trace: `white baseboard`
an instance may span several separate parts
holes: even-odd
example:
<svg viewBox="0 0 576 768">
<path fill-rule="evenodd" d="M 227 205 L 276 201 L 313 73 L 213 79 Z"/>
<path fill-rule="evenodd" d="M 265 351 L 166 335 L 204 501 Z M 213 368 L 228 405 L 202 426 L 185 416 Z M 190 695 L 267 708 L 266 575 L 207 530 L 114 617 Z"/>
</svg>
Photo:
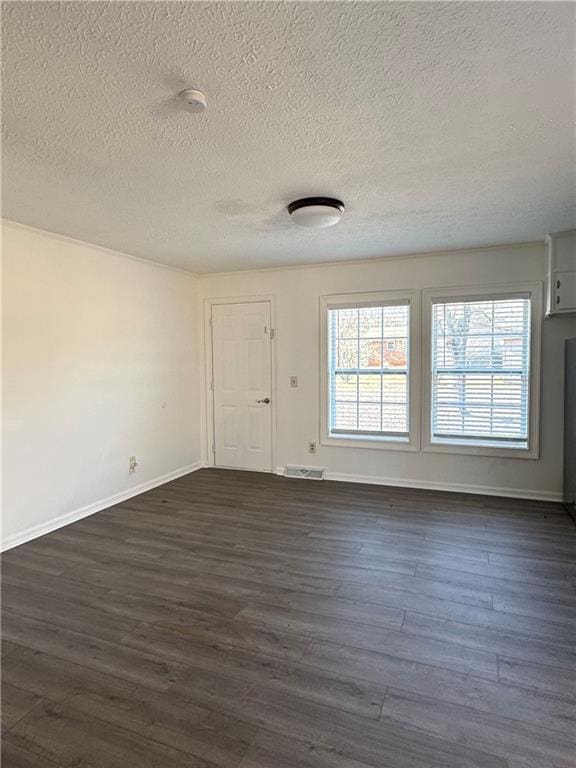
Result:
<svg viewBox="0 0 576 768">
<path fill-rule="evenodd" d="M 431 481 L 422 481 L 398 478 L 383 478 L 367 475 L 361 475 L 341 473 L 326 471 L 323 479 L 344 482 L 369 484 L 418 489 L 443 491 L 515 498 L 555 502 L 562 502 L 563 497 L 561 492 L 546 492 L 515 488 L 472 485 Z M 284 476 L 284 467 L 276 467 L 276 474 Z"/>
<path fill-rule="evenodd" d="M 205 464 L 199 461 L 183 467 L 108 497 L 65 514 L 46 522 L 32 527 L 8 537 L 1 543 L 0 550 L 3 552 L 77 521 L 116 504 L 120 503 L 140 494 L 202 468 Z"/>
</svg>

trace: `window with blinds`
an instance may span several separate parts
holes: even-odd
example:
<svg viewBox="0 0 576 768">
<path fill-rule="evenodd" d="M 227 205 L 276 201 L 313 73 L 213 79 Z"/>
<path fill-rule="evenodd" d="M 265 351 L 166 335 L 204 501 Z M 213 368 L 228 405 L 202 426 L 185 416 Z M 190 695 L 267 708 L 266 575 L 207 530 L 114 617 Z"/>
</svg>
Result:
<svg viewBox="0 0 576 768">
<path fill-rule="evenodd" d="M 528 448 L 531 303 L 529 294 L 499 298 L 434 299 L 432 307 L 432 389 L 431 420 L 432 440 L 438 442 L 452 442 L 482 445 L 500 445 L 518 448 Z"/>
<path fill-rule="evenodd" d="M 329 430 L 331 435 L 351 435 L 379 437 L 408 437 L 409 318 L 410 310 L 408 301 L 394 304 L 328 308 Z"/>
</svg>

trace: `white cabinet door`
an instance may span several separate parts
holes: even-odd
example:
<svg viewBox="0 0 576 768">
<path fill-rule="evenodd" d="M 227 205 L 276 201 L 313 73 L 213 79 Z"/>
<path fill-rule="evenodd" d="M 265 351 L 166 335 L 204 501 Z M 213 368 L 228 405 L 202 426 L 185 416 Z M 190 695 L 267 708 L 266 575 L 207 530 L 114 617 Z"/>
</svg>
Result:
<svg viewBox="0 0 576 768">
<path fill-rule="evenodd" d="M 548 257 L 547 304 L 547 315 L 576 314 L 576 229 L 553 234 L 547 236 Z"/>
<path fill-rule="evenodd" d="M 270 329 L 271 313 L 270 302 L 260 302 L 212 305 L 212 318 L 213 387 L 214 391 L 214 431 L 215 465 L 221 467 L 268 471 L 272 470 L 271 441 L 272 424 L 271 387 L 271 334 Z"/>
</svg>

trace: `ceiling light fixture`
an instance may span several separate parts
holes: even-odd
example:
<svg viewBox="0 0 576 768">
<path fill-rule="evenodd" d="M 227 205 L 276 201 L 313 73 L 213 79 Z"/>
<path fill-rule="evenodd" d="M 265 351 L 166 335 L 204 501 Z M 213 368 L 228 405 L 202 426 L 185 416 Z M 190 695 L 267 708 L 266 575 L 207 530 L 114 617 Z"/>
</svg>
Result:
<svg viewBox="0 0 576 768">
<path fill-rule="evenodd" d="M 297 200 L 288 205 L 288 212 L 295 223 L 301 226 L 312 228 L 323 228 L 335 225 L 340 219 L 344 210 L 344 204 L 339 200 L 333 198 L 323 197 L 310 197 Z"/>
</svg>

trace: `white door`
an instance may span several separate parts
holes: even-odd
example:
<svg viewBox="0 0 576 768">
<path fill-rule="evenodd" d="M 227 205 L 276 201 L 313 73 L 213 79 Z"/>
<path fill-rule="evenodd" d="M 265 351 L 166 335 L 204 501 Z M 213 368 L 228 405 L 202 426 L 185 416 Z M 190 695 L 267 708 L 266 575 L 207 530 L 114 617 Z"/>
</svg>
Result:
<svg viewBox="0 0 576 768">
<path fill-rule="evenodd" d="M 214 398 L 214 449 L 216 466 L 251 470 L 272 471 L 271 442 L 272 421 L 271 390 L 271 314 L 270 301 L 260 302 L 212 305 L 213 384 Z"/>
</svg>

